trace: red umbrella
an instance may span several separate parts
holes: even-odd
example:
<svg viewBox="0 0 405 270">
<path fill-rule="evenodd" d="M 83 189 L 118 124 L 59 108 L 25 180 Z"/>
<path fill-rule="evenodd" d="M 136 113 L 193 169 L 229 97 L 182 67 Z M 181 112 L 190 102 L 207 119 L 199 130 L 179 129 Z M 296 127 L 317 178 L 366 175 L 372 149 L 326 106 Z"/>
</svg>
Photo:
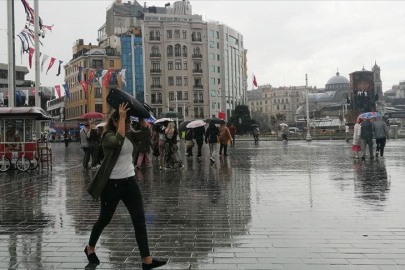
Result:
<svg viewBox="0 0 405 270">
<path fill-rule="evenodd" d="M 104 119 L 104 114 L 97 112 L 90 112 L 85 114 L 84 114 L 79 118 L 82 119 L 92 119 L 99 118 Z"/>
</svg>

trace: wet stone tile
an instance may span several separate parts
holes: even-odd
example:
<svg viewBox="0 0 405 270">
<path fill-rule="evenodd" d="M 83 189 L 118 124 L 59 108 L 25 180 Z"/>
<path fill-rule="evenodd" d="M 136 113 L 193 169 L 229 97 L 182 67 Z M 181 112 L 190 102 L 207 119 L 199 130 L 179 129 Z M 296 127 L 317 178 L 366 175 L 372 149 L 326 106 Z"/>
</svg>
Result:
<svg viewBox="0 0 405 270">
<path fill-rule="evenodd" d="M 150 247 L 152 256 L 169 260 L 168 265 L 159 269 L 322 269 L 349 270 L 402 269 L 405 264 L 405 201 L 403 176 L 405 172 L 405 141 L 391 139 L 387 145 L 385 160 L 361 161 L 352 159 L 351 144 L 343 141 L 291 141 L 287 143 L 261 141 L 258 146 L 249 141 L 237 142 L 237 147 L 229 149 L 229 156 L 211 164 L 208 158 L 208 148 L 204 147 L 204 159 L 184 158 L 184 144 L 180 143 L 180 152 L 186 167 L 180 171 L 160 171 L 154 158 L 152 168 L 139 170 L 136 174 L 143 195 Z M 96 171 L 81 169 L 82 153 L 77 143 L 72 143 L 66 150 L 63 143 L 56 143 L 52 146 L 54 153 L 54 164 L 52 168 L 26 172 L 12 171 L 0 174 L 0 269 L 83 269 L 88 264 L 82 250 L 88 241 L 91 229 L 98 217 L 100 205 L 87 195 L 86 188 Z M 102 263 L 96 269 L 140 269 L 139 253 L 130 216 L 121 202 L 110 224 L 104 231 L 98 243 L 96 251 Z"/>
</svg>

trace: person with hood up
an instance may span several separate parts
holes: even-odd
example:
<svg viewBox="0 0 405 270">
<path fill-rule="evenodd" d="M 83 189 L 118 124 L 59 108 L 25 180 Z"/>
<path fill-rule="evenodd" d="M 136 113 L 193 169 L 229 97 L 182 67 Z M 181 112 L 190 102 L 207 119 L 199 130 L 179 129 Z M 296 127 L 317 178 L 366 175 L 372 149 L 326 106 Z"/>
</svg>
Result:
<svg viewBox="0 0 405 270">
<path fill-rule="evenodd" d="M 230 142 L 232 138 L 230 132 L 228 128 L 225 124 L 221 124 L 219 128 L 219 132 L 220 132 L 219 136 L 220 148 L 219 155 L 222 155 L 222 148 L 224 152 L 223 151 L 224 156 L 228 156 L 227 153 L 227 147 Z"/>
<path fill-rule="evenodd" d="M 374 130 L 376 141 L 376 157 L 377 159 L 380 153 L 381 158 L 384 158 L 384 150 L 387 138 L 388 138 L 388 131 L 386 123 L 383 121 L 381 116 L 376 117 L 376 122 L 374 122 Z"/>
</svg>

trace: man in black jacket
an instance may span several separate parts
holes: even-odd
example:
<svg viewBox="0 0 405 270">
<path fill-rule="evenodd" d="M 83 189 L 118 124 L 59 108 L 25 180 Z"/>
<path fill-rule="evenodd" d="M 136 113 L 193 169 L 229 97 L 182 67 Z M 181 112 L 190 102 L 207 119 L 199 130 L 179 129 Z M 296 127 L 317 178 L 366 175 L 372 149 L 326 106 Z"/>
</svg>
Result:
<svg viewBox="0 0 405 270">
<path fill-rule="evenodd" d="M 370 156 L 370 159 L 373 159 L 373 143 L 374 127 L 373 123 L 371 123 L 369 118 L 368 118 L 364 120 L 366 121 L 362 121 L 361 124 L 360 134 L 361 142 L 362 160 L 365 160 L 366 154 L 366 147 L 368 144 Z"/>
<path fill-rule="evenodd" d="M 215 153 L 217 146 L 219 133 L 219 129 L 213 124 L 211 123 L 207 129 L 205 136 L 205 142 L 208 143 L 209 143 L 210 153 L 210 158 L 211 162 L 215 162 Z"/>
<path fill-rule="evenodd" d="M 202 127 L 195 128 L 194 131 L 193 135 L 197 145 L 198 150 L 198 154 L 197 157 L 200 158 L 202 157 L 202 148 L 204 141 L 204 136 L 205 130 L 204 126 L 200 126 Z"/>
</svg>

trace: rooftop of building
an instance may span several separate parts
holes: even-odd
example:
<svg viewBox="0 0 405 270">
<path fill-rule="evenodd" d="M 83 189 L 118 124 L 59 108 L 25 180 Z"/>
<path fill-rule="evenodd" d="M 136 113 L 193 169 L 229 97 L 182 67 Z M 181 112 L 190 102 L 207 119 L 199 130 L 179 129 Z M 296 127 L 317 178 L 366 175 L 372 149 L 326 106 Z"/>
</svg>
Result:
<svg viewBox="0 0 405 270">
<path fill-rule="evenodd" d="M 16 64 L 15 68 L 16 72 L 22 72 L 26 74 L 30 72 L 29 71 L 27 67 L 25 66 L 17 66 Z M 0 70 L 8 70 L 8 64 L 2 63 L 0 63 Z"/>
</svg>

